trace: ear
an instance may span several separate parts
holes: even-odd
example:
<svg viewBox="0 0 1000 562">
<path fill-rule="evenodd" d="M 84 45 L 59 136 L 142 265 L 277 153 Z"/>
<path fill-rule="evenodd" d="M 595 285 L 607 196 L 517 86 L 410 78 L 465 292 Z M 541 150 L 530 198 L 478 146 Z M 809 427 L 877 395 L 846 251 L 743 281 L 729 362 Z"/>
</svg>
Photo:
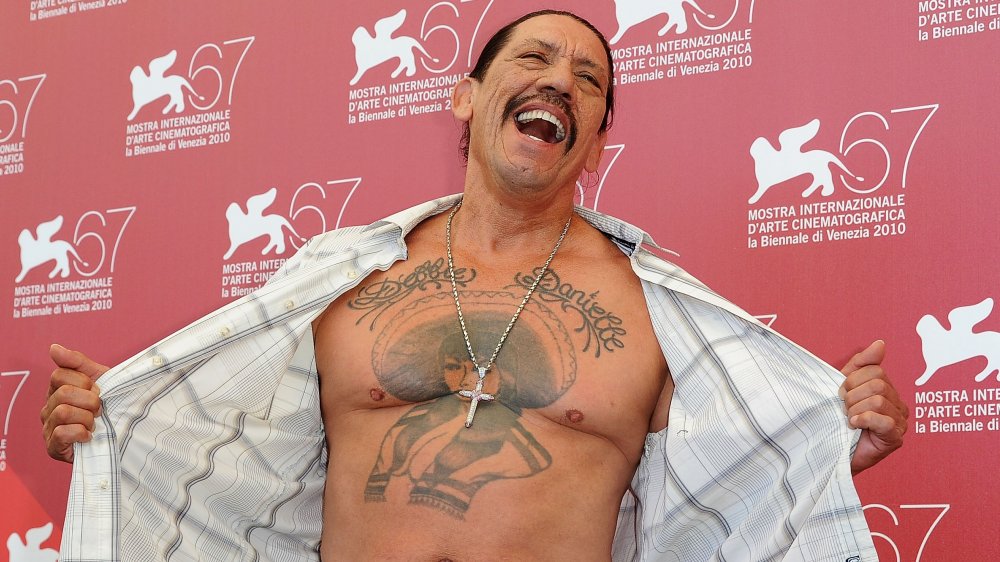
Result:
<svg viewBox="0 0 1000 562">
<path fill-rule="evenodd" d="M 596 172 L 598 169 L 600 161 L 603 155 L 605 146 L 607 141 L 607 134 L 605 130 L 599 134 L 588 154 L 584 167 L 587 172 Z"/>
<path fill-rule="evenodd" d="M 473 100 L 475 91 L 477 84 L 474 79 L 467 77 L 459 81 L 454 87 L 451 94 L 452 110 L 454 116 L 459 120 L 463 122 L 470 122 L 473 112 Z"/>
</svg>

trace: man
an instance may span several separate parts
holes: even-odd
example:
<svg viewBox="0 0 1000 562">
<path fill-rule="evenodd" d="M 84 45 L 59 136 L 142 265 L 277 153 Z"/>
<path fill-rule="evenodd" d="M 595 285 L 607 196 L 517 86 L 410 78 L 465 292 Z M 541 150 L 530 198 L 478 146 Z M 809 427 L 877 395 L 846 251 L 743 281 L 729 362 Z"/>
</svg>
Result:
<svg viewBox="0 0 1000 562">
<path fill-rule="evenodd" d="M 51 353 L 57 364 L 42 417 L 50 455 L 75 463 L 62 559 L 109 558 L 310 559 L 319 539 L 324 560 L 506 560 L 722 559 L 874 560 L 875 555 L 849 476 L 873 464 L 900 445 L 908 413 L 879 367 L 884 349 L 879 342 L 850 360 L 847 380 L 643 248 L 649 236 L 613 218 L 573 208 L 574 182 L 583 170 L 596 171 L 613 105 L 612 61 L 606 41 L 590 24 L 568 13 L 539 12 L 512 23 L 492 38 L 471 75 L 454 87 L 453 114 L 467 125 L 468 164 L 463 196 L 434 201 L 367 226 L 317 236 L 260 291 L 191 325 L 101 377 L 100 400 L 94 381 L 106 368 L 55 345 Z M 856 450 L 836 391 L 841 382 L 851 426 L 865 429 Z"/>
</svg>

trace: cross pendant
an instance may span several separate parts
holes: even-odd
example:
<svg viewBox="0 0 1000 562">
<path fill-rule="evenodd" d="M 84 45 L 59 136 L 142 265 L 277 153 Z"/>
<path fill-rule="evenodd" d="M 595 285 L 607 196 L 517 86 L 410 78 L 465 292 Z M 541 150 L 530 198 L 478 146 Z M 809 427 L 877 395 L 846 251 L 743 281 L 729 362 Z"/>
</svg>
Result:
<svg viewBox="0 0 1000 562">
<path fill-rule="evenodd" d="M 465 428 L 470 428 L 472 424 L 478 405 L 479 401 L 492 401 L 496 398 L 491 394 L 482 392 L 486 370 L 485 368 L 479 367 L 478 379 L 475 390 L 461 390 L 458 394 L 464 397 L 471 399 L 469 410 L 465 423 Z"/>
</svg>

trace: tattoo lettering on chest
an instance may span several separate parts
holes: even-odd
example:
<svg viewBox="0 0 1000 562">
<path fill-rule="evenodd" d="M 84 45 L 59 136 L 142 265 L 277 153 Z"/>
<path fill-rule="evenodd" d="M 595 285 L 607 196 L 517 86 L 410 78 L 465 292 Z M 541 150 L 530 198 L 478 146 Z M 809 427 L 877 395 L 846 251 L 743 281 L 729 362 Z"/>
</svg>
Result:
<svg viewBox="0 0 1000 562">
<path fill-rule="evenodd" d="M 450 284 L 448 277 L 447 266 L 443 257 L 433 261 L 428 260 L 416 267 L 411 273 L 402 275 L 395 279 L 387 279 L 360 287 L 357 296 L 346 304 L 353 310 L 365 311 L 355 323 L 359 324 L 373 314 L 369 328 L 373 330 L 378 319 L 389 307 L 407 298 L 416 291 L 424 291 L 428 289 L 440 290 Z M 465 287 L 477 277 L 474 269 L 455 268 L 455 279 L 457 287 Z"/>
<path fill-rule="evenodd" d="M 581 324 L 573 330 L 585 334 L 585 341 L 581 351 L 587 352 L 594 343 L 593 350 L 595 357 L 600 357 L 602 350 L 612 352 L 625 346 L 621 338 L 628 333 L 622 326 L 623 320 L 615 314 L 601 307 L 597 300 L 599 291 L 587 292 L 577 289 L 568 282 L 563 282 L 555 271 L 551 269 L 544 274 L 538 285 L 535 295 L 541 302 L 556 303 L 564 311 L 574 311 L 580 316 Z M 515 284 L 526 289 L 534 283 L 542 268 L 537 268 L 530 274 L 519 273 L 515 277 Z"/>
<path fill-rule="evenodd" d="M 477 492 L 494 481 L 531 477 L 551 466 L 551 454 L 521 422 L 523 411 L 551 405 L 575 384 L 577 373 L 576 352 L 568 331 L 552 310 L 540 302 L 528 302 L 485 380 L 485 391 L 495 395 L 498 400 L 480 407 L 472 429 L 463 426 L 470 401 L 455 394 L 459 390 L 475 388 L 477 377 L 457 322 L 452 295 L 444 291 L 418 299 L 400 309 L 378 334 L 372 352 L 372 367 L 382 389 L 395 398 L 418 403 L 401 416 L 385 435 L 364 492 L 366 502 L 385 502 L 391 484 L 408 495 L 409 503 L 427 506 L 460 519 L 464 517 Z M 522 296 L 509 292 L 460 291 L 473 349 L 484 359 L 492 352 Z"/>
</svg>

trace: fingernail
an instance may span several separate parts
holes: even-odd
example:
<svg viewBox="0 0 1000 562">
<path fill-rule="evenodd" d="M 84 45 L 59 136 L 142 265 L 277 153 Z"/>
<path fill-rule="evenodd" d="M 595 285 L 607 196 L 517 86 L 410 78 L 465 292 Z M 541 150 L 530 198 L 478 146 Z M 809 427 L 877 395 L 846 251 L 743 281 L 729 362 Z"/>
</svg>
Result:
<svg viewBox="0 0 1000 562">
<path fill-rule="evenodd" d="M 853 428 L 857 428 L 857 426 L 858 416 L 854 416 L 849 419 L 849 425 Z"/>
</svg>

